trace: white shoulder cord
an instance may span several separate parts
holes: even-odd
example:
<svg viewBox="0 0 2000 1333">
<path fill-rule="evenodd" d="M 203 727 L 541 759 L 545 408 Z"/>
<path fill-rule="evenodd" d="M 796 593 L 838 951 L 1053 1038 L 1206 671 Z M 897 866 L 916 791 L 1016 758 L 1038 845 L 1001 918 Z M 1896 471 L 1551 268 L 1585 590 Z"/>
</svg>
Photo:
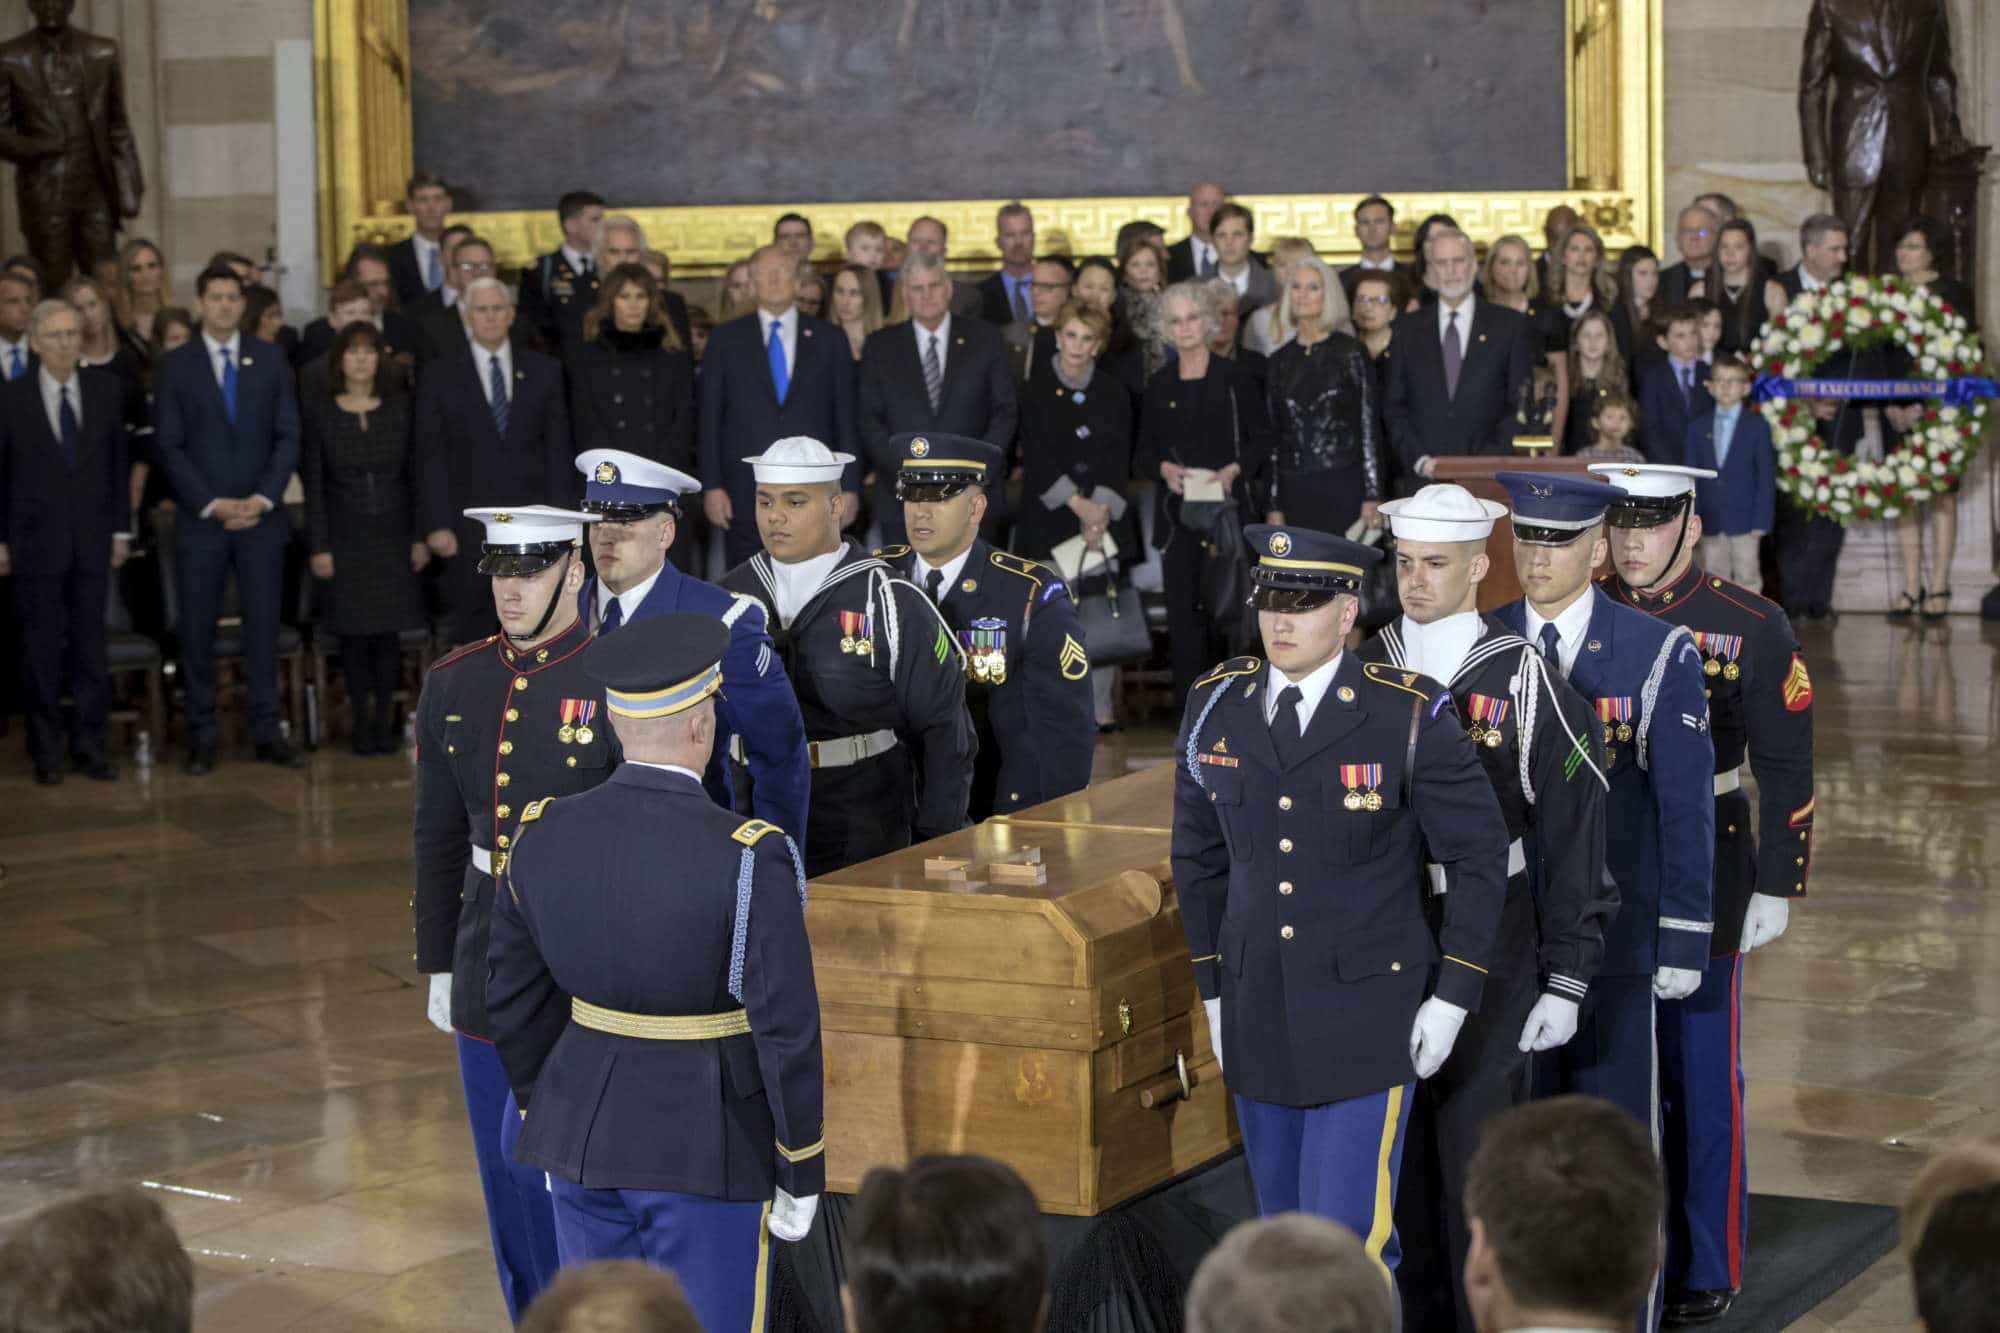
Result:
<svg viewBox="0 0 2000 1333">
<path fill-rule="evenodd" d="M 1545 659 L 1532 645 L 1524 651 L 1520 660 L 1521 671 L 1509 683 L 1521 721 L 1518 729 L 1525 742 L 1520 747 L 1520 773 L 1523 792 L 1531 804 L 1535 801 L 1530 775 L 1530 753 L 1540 698 L 1545 691 L 1552 704 L 1555 698 Z M 1551 711 L 1583 763 L 1596 775 L 1601 785 L 1608 789 L 1608 779 L 1592 758 L 1589 745 L 1571 729 L 1566 716 L 1560 707 L 1552 707 Z M 1537 676 L 1539 688 L 1526 679 L 1531 671 Z"/>
<path fill-rule="evenodd" d="M 1649 769 L 1649 732 L 1659 691 L 1667 668 L 1682 644 L 1694 645 L 1691 632 L 1685 626 L 1674 626 L 1662 646 L 1642 690 L 1641 714 L 1637 731 L 1637 759 L 1641 769 Z"/>
</svg>

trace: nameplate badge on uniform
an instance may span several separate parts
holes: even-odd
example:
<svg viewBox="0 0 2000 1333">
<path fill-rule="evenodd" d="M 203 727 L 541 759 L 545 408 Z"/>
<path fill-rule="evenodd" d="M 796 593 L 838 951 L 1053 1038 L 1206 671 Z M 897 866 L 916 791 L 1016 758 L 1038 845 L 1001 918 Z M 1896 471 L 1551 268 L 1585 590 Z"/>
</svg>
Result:
<svg viewBox="0 0 2000 1333">
<path fill-rule="evenodd" d="M 1380 811 L 1383 807 L 1383 799 L 1379 791 L 1382 778 L 1382 765 L 1378 763 L 1340 765 L 1340 779 L 1346 790 L 1343 805 L 1348 811 Z"/>
<path fill-rule="evenodd" d="M 1697 647 L 1705 658 L 1703 668 L 1704 674 L 1710 677 L 1720 676 L 1729 681 L 1738 680 L 1742 671 L 1738 662 L 1744 643 L 1744 636 L 1694 630 L 1693 635 Z"/>
<path fill-rule="evenodd" d="M 1470 739 L 1489 748 L 1497 748 L 1504 742 L 1504 734 L 1501 727 L 1510 708 L 1510 701 L 1477 693 L 1468 695 L 1467 708 L 1472 723 L 1466 731 Z"/>
<path fill-rule="evenodd" d="M 594 739 L 594 732 L 590 724 L 594 719 L 597 701 L 593 700 L 564 698 L 560 704 L 560 714 L 562 721 L 557 733 L 559 741 L 563 743 L 590 744 Z"/>
<path fill-rule="evenodd" d="M 996 685 L 1004 684 L 1007 678 L 1006 635 L 1007 621 L 997 618 L 975 618 L 968 629 L 958 631 L 957 636 L 965 652 L 967 678 L 978 683 Z"/>
<path fill-rule="evenodd" d="M 840 649 L 844 653 L 873 654 L 872 631 L 872 613 L 861 611 L 841 611 L 839 615 L 841 631 Z"/>
</svg>

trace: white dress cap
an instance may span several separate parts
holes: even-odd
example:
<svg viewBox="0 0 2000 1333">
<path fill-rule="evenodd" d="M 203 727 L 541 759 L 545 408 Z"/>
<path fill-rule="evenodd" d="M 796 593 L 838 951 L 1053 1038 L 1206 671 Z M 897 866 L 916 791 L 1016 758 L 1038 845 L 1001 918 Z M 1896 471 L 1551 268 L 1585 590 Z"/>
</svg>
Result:
<svg viewBox="0 0 2000 1333">
<path fill-rule="evenodd" d="M 1711 479 L 1719 475 L 1715 470 L 1681 465 L 1653 464 L 1598 463 L 1589 465 L 1589 471 L 1620 487 L 1634 498 L 1670 499 L 1694 492 L 1696 479 Z"/>
<path fill-rule="evenodd" d="M 839 483 L 846 466 L 854 461 L 854 455 L 832 451 L 820 441 L 806 436 L 794 436 L 775 441 L 762 454 L 745 459 L 753 465 L 756 483 L 764 484 L 798 484 Z"/>
<path fill-rule="evenodd" d="M 1397 538 L 1415 541 L 1448 542 L 1483 540 L 1489 536 L 1496 520 L 1509 512 L 1507 506 L 1494 501 L 1477 498 L 1459 484 L 1434 483 L 1422 487 L 1414 496 L 1386 501 L 1380 505 L 1380 513 L 1389 519 L 1392 534 Z"/>
<path fill-rule="evenodd" d="M 599 521 L 598 516 L 544 505 L 530 505 L 517 507 L 492 507 L 470 508 L 463 511 L 465 516 L 479 521 L 485 526 L 485 544 L 495 547 L 524 547 L 551 543 L 580 542 L 585 525 Z"/>
</svg>

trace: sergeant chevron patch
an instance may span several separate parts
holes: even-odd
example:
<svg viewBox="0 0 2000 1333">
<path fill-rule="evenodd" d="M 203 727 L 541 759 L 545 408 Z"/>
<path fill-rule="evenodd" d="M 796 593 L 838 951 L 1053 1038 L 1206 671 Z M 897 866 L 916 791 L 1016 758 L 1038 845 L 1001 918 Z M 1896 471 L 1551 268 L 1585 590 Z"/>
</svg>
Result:
<svg viewBox="0 0 2000 1333">
<path fill-rule="evenodd" d="M 1085 650 L 1072 636 L 1065 634 L 1059 658 L 1059 664 L 1062 677 L 1067 680 L 1080 680 L 1089 673 L 1090 665 Z"/>
</svg>

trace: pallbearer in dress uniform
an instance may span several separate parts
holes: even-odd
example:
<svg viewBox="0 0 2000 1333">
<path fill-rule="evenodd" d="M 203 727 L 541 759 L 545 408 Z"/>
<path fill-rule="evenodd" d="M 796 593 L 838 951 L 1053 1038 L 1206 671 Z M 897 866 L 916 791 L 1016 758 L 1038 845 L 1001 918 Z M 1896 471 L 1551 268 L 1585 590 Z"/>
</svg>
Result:
<svg viewBox="0 0 2000 1333">
<path fill-rule="evenodd" d="M 1470 1011 L 1478 1009 L 1506 888 L 1507 832 L 1493 790 L 1447 692 L 1420 673 L 1362 662 L 1341 648 L 1357 617 L 1359 581 L 1380 552 L 1321 532 L 1255 524 L 1246 530 L 1260 630 L 1271 659 L 1231 658 L 1198 680 L 1190 694 L 1178 743 L 1172 861 L 1188 942 L 1216 1056 L 1233 1093 L 1261 1213 L 1304 1211 L 1332 1218 L 1363 1236 L 1369 1254 L 1391 1272 L 1400 1258 L 1391 1212 L 1413 1082 L 1437 1074 Z M 1425 854 L 1442 868 L 1442 926 L 1435 936 L 1424 914 Z"/>
<path fill-rule="evenodd" d="M 1714 930 L 1703 984 L 1693 997 L 1660 1005 L 1658 1020 L 1668 1190 L 1667 1323 L 1702 1323 L 1725 1314 L 1741 1283 L 1748 1193 L 1740 1054 L 1742 955 L 1777 938 L 1787 926 L 1790 900 L 1805 894 L 1813 819 L 1812 686 L 1796 637 L 1778 605 L 1700 569 L 1693 559 L 1703 529 L 1694 511 L 1695 480 L 1713 473 L 1681 465 L 1595 465 L 1593 469 L 1627 493 L 1608 510 L 1615 573 L 1605 584 L 1623 604 L 1691 632 L 1703 658 L 1715 755 Z M 1739 780 L 1746 755 L 1757 784 L 1759 811 L 1754 817 Z"/>
<path fill-rule="evenodd" d="M 638 455 L 613 449 L 594 449 L 577 456 L 576 465 L 587 481 L 582 509 L 599 517 L 590 534 L 597 573 L 582 589 L 580 614 L 600 637 L 638 619 L 677 613 L 714 615 L 732 630 L 723 664 L 723 690 L 717 701 L 719 735 L 704 785 L 725 809 L 734 802 L 725 758 L 732 739 L 740 737 L 751 777 L 750 800 L 742 809 L 779 826 L 796 840 L 804 840 L 810 777 L 803 721 L 788 676 L 767 630 L 763 604 L 682 572 L 666 557 L 676 538 L 683 497 L 700 495 L 698 479 Z"/>
<path fill-rule="evenodd" d="M 1445 682 L 1498 800 L 1510 834 L 1507 892 L 1479 1010 L 1468 1018 L 1446 1066 L 1416 1092 L 1396 1209 L 1405 1260 L 1397 1275 L 1408 1329 L 1474 1328 L 1459 1285 L 1470 1240 L 1463 1209 L 1466 1170 L 1486 1119 L 1529 1098 L 1529 1054 L 1562 1046 L 1576 1031 L 1580 1005 L 1603 957 L 1605 929 L 1617 910 L 1616 892 L 1604 873 L 1605 760 L 1592 709 L 1527 641 L 1476 610 L 1478 588 L 1488 569 L 1486 538 L 1507 507 L 1447 484 L 1434 484 L 1381 507 L 1392 529 L 1402 614 L 1359 650 L 1360 657 Z M 1525 848 L 1535 828 L 1549 829 L 1531 873 Z M 1427 904 L 1434 929 L 1441 926 L 1445 897 L 1431 892 Z"/>
<path fill-rule="evenodd" d="M 853 459 L 807 437 L 791 437 L 750 459 L 755 475 L 755 517 L 765 550 L 724 576 L 723 588 L 759 600 L 805 721 L 812 778 L 806 847 L 808 875 L 816 875 L 964 827 L 977 742 L 965 704 L 965 661 L 960 643 L 931 600 L 883 561 L 841 537 L 840 491 L 842 471 Z"/>
<path fill-rule="evenodd" d="M 590 636 L 576 613 L 583 576 L 582 532 L 593 516 L 540 506 L 464 511 L 484 526 L 485 540 L 477 571 L 489 578 L 502 633 L 465 646 L 433 665 L 418 703 L 415 826 L 417 968 L 430 975 L 430 1020 L 443 1031 L 456 1033 L 460 1070 L 503 1291 L 510 1314 L 518 1318 L 557 1267 L 553 1220 L 541 1173 L 510 1162 L 519 1117 L 492 1042 L 486 999 L 486 960 L 495 877 L 506 865 L 520 815 L 534 798 L 581 791 L 605 780 L 617 759 L 617 743 L 603 720 L 603 691 L 582 672 L 578 655 Z"/>
<path fill-rule="evenodd" d="M 935 601 L 957 636 L 966 658 L 967 700 L 978 735 L 978 756 L 968 813 L 974 822 L 1077 791 L 1089 784 L 1095 733 L 1088 647 L 1069 590 L 1054 569 L 995 548 L 978 536 L 990 486 L 1002 478 L 1004 451 L 979 439 L 934 433 L 899 434 L 891 444 L 901 461 L 895 489 L 911 544 L 886 547 L 875 552 Z"/>
<path fill-rule="evenodd" d="M 524 1117 L 516 1159 L 549 1175 L 562 1263 L 642 1259 L 674 1271 L 706 1329 L 763 1329 L 770 1269 L 767 1232 L 794 1241 L 805 1237 L 825 1183 L 819 1009 L 804 918 L 805 882 L 796 847 L 775 824 L 739 818 L 711 801 L 700 780 L 718 735 L 715 703 L 730 632 L 713 617 L 675 614 L 644 619 L 590 645 L 582 664 L 602 689 L 625 757 L 608 782 L 586 793 L 529 805 L 500 890 L 491 945 L 490 1003 L 497 1043 Z"/>
<path fill-rule="evenodd" d="M 1659 1141 L 1660 1125 L 1655 1003 L 1686 998 L 1700 986 L 1709 951 L 1713 806 L 1707 789 L 1714 762 L 1700 656 L 1689 633 L 1625 607 L 1590 581 L 1593 569 L 1606 557 L 1605 510 L 1625 492 L 1595 480 L 1556 474 L 1499 473 L 1512 499 L 1515 562 L 1526 596 L 1497 610 L 1500 622 L 1538 646 L 1546 661 L 1594 706 L 1609 779 L 1605 860 L 1618 892 L 1619 910 L 1607 934 L 1604 959 L 1571 1042 L 1544 1056 L 1537 1087 L 1603 1096 L 1633 1114 Z M 1660 1307 L 1656 1291 L 1645 1322 L 1657 1328 Z"/>
</svg>

